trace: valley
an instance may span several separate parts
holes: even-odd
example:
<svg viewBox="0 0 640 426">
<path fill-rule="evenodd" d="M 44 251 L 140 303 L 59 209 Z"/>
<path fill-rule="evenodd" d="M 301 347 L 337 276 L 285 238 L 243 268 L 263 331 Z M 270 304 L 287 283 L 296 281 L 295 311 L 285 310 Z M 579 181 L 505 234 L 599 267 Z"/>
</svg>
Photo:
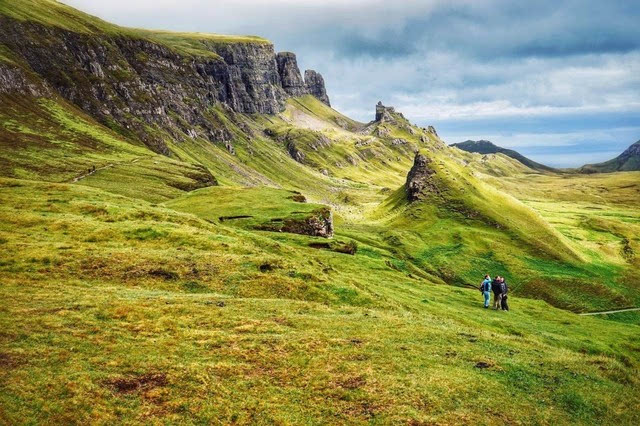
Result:
<svg viewBox="0 0 640 426">
<path fill-rule="evenodd" d="M 277 53 L 265 38 L 146 31 L 118 27 L 51 0 L 0 2 L 0 290 L 0 423 L 87 423 L 342 424 L 635 424 L 639 422 L 640 314 L 635 310 L 592 317 L 576 314 L 640 307 L 640 171 L 583 174 L 531 168 L 504 153 L 478 154 L 447 146 L 432 126 L 420 127 L 391 106 L 371 105 L 371 122 L 360 123 L 331 108 L 321 75 L 308 69 L 303 78 L 292 52 Z M 478 286 L 485 273 L 507 277 L 511 312 L 484 310 Z M 500 410 L 492 403 L 493 395 L 506 395 Z"/>
</svg>

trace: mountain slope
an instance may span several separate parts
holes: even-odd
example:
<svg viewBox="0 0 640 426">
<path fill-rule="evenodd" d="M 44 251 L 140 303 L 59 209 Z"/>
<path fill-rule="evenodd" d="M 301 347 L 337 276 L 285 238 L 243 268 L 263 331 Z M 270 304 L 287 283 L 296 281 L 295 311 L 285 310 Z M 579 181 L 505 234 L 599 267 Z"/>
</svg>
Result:
<svg viewBox="0 0 640 426">
<path fill-rule="evenodd" d="M 580 173 L 607 173 L 619 171 L 640 171 L 640 141 L 637 141 L 628 148 L 619 156 L 611 160 L 602 163 L 592 164 L 588 164 L 578 169 Z"/>
<path fill-rule="evenodd" d="M 495 154 L 500 153 L 510 157 L 518 161 L 524 165 L 534 170 L 541 171 L 555 171 L 555 169 L 533 161 L 522 155 L 516 151 L 500 147 L 487 140 L 480 140 L 476 141 L 468 140 L 464 142 L 451 144 L 450 146 L 455 147 L 468 152 L 483 154 Z"/>
</svg>

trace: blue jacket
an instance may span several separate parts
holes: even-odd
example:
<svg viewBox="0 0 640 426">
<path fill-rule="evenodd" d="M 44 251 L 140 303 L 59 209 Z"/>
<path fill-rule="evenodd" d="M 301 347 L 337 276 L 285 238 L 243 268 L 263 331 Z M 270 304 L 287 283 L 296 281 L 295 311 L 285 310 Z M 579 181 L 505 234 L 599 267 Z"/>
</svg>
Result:
<svg viewBox="0 0 640 426">
<path fill-rule="evenodd" d="M 481 289 L 483 290 L 481 291 L 491 291 L 491 280 L 489 279 L 485 279 L 482 283 Z"/>
</svg>

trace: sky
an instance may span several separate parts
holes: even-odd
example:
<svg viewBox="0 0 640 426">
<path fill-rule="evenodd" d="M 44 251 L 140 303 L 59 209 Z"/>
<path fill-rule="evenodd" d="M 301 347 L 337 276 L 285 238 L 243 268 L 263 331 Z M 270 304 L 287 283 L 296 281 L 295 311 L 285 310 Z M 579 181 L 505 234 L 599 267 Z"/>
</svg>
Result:
<svg viewBox="0 0 640 426">
<path fill-rule="evenodd" d="M 296 52 L 301 70 L 314 69 L 323 75 L 333 108 L 364 123 L 373 120 L 376 101 L 393 106 L 413 122 L 422 126 L 434 125 L 442 139 L 449 143 L 482 139 L 490 140 L 501 146 L 514 149 L 535 160 L 551 166 L 568 167 L 607 160 L 615 157 L 640 137 L 640 0 L 395 0 L 134 0 L 111 0 L 106 2 L 91 0 L 63 0 L 67 4 L 120 25 L 156 29 L 258 35 L 273 41 L 276 51 Z"/>
</svg>

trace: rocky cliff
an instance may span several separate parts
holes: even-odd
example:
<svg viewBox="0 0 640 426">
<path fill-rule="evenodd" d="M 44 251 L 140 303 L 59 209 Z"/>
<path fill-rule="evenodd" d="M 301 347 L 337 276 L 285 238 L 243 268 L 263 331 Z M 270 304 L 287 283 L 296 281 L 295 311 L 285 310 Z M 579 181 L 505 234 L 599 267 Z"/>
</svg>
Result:
<svg viewBox="0 0 640 426">
<path fill-rule="evenodd" d="M 15 66 L 0 58 L 1 92 L 38 96 L 50 91 L 57 93 L 101 122 L 116 130 L 134 135 L 154 151 L 165 154 L 170 153 L 164 137 L 179 142 L 188 137 L 198 137 L 233 148 L 229 143 L 233 135 L 212 112 L 212 108 L 219 106 L 238 113 L 274 114 L 283 111 L 287 97 L 312 94 L 328 104 L 323 78 L 314 71 L 304 72 L 309 81 L 303 81 L 293 53 L 276 54 L 272 44 L 262 41 L 235 41 L 208 39 L 197 40 L 204 53 L 185 54 L 150 37 L 124 32 L 98 32 L 86 33 L 30 21 L 23 21 L 0 14 L 0 42 L 16 59 Z M 33 82 L 29 75 L 40 77 L 38 83 Z M 149 132 L 149 126 L 161 132 Z"/>
<path fill-rule="evenodd" d="M 312 95 L 327 105 L 331 106 L 329 98 L 326 91 L 324 80 L 322 75 L 313 70 L 306 70 L 304 76 L 307 93 Z"/>
</svg>

